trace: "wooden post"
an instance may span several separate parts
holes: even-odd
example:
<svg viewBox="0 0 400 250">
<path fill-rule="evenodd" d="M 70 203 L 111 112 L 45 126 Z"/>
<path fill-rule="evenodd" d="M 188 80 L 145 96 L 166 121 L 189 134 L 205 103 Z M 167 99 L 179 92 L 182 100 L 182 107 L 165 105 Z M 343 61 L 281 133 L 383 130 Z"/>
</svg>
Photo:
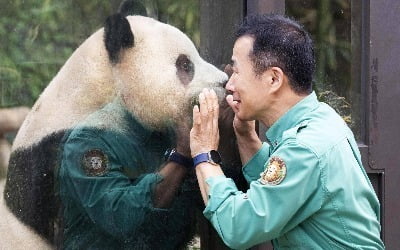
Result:
<svg viewBox="0 0 400 250">
<path fill-rule="evenodd" d="M 6 140 L 5 134 L 8 133 L 16 132 L 19 128 L 30 110 L 28 107 L 17 107 L 15 108 L 10 108 L 0 109 L 0 179 L 5 178 L 6 174 L 8 163 L 11 151 L 11 147 L 10 143 Z"/>
<path fill-rule="evenodd" d="M 10 156 L 11 150 L 11 146 L 10 144 L 3 135 L 0 135 L 0 180 L 6 177 L 6 175 L 8 163 Z"/>
<path fill-rule="evenodd" d="M 245 1 L 241 0 L 201 0 L 200 5 L 200 53 L 203 58 L 217 67 L 221 69 L 222 65 L 230 63 L 234 41 L 234 31 L 243 18 L 245 7 Z M 230 173 L 225 172 L 227 175 L 231 174 L 240 173 L 241 165 L 235 141 L 234 133 L 232 127 L 232 121 L 233 115 L 229 115 L 230 108 L 228 110 L 221 107 L 222 120 L 220 118 L 220 131 L 221 141 L 219 150 L 223 159 L 224 164 Z M 211 225 L 200 212 L 198 216 L 201 246 L 201 250 L 224 249 L 228 249 L 222 241 L 215 230 Z"/>
</svg>

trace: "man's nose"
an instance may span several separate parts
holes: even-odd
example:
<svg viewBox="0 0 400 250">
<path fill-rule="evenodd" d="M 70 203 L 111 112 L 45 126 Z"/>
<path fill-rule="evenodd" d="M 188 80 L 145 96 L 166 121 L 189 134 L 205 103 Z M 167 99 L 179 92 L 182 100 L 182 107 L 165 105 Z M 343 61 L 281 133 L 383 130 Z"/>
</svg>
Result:
<svg viewBox="0 0 400 250">
<path fill-rule="evenodd" d="M 234 89 L 233 82 L 232 77 L 233 79 L 232 75 L 224 85 L 224 87 L 226 90 L 233 91 Z"/>
</svg>

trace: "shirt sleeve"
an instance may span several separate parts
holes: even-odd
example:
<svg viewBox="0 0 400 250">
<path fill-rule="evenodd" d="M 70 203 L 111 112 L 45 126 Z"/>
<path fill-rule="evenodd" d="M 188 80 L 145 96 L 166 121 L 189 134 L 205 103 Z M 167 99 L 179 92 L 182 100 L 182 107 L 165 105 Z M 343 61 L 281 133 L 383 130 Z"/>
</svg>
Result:
<svg viewBox="0 0 400 250">
<path fill-rule="evenodd" d="M 61 162 L 60 181 L 62 185 L 61 189 L 65 195 L 85 211 L 92 221 L 112 235 L 118 238 L 130 236 L 143 222 L 148 212 L 156 210 L 152 205 L 152 195 L 155 185 L 163 179 L 160 175 L 153 173 L 146 174 L 141 176 L 135 180 L 132 180 L 125 175 L 118 156 L 110 145 L 100 136 L 94 132 L 83 132 L 71 135 L 64 145 Z M 96 152 L 88 157 L 98 157 L 101 161 L 97 166 L 84 163 L 90 152 Z M 90 166 L 98 171 L 91 172 Z M 133 148 L 132 153 L 138 150 Z"/>
<path fill-rule="evenodd" d="M 249 185 L 251 181 L 253 181 L 257 180 L 260 176 L 260 174 L 264 169 L 265 164 L 270 156 L 270 145 L 265 142 L 264 142 L 259 150 L 243 167 L 243 172 L 244 176 L 248 183 Z"/>
<path fill-rule="evenodd" d="M 263 184 L 260 179 L 251 182 L 250 187 L 246 193 L 239 192 L 232 180 L 222 177 L 209 178 L 207 182 L 210 187 L 209 201 L 203 213 L 211 222 L 225 243 L 233 249 L 244 249 L 275 238 L 284 234 L 299 224 L 320 208 L 322 204 L 323 193 L 320 189 L 320 177 L 319 160 L 311 150 L 292 141 L 281 146 L 270 156 L 282 160 L 286 168 L 286 173 L 282 181 L 277 184 Z"/>
</svg>

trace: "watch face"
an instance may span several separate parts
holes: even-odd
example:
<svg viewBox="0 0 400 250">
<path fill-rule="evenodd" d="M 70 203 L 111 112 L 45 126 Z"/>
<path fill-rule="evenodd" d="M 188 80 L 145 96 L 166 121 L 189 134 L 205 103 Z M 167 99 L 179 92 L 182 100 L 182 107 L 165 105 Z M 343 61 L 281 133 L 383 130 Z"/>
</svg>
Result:
<svg viewBox="0 0 400 250">
<path fill-rule="evenodd" d="M 215 150 L 212 150 L 209 152 L 211 160 L 216 163 L 219 164 L 221 163 L 221 157 L 219 153 Z"/>
</svg>

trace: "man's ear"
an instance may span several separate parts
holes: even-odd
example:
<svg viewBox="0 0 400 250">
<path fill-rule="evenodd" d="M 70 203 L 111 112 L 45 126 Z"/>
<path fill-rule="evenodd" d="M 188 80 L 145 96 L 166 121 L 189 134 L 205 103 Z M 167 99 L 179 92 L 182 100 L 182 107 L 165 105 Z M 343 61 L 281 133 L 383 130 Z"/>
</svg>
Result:
<svg viewBox="0 0 400 250">
<path fill-rule="evenodd" d="M 265 83 L 269 85 L 269 89 L 273 92 L 279 91 L 278 90 L 282 87 L 285 75 L 284 77 L 284 74 L 280 67 L 271 67 L 271 68 L 264 72 L 263 75 L 263 80 Z"/>
</svg>

